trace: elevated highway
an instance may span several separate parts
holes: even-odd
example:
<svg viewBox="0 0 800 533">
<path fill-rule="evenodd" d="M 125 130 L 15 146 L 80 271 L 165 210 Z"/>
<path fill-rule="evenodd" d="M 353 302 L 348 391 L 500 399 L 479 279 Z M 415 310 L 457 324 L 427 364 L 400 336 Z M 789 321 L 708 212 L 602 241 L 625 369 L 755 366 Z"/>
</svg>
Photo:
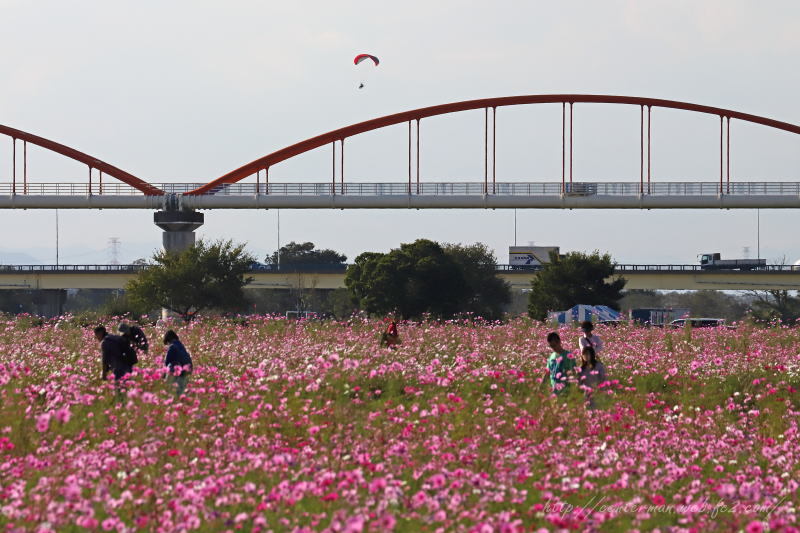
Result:
<svg viewBox="0 0 800 533">
<path fill-rule="evenodd" d="M 699 265 L 618 265 L 618 273 L 628 280 L 626 289 L 681 290 L 800 290 L 800 268 L 789 265 L 770 265 L 763 269 L 747 271 L 729 270 L 712 271 L 700 269 Z M 0 290 L 105 289 L 122 289 L 145 265 L 0 265 Z M 253 289 L 280 289 L 287 290 L 310 289 L 329 290 L 344 287 L 344 265 L 337 268 L 310 268 L 271 270 L 266 269 L 254 270 L 250 274 L 254 279 L 246 288 Z M 535 269 L 516 269 L 508 265 L 498 265 L 498 275 L 510 283 L 513 290 L 525 290 L 537 273 Z"/>
</svg>

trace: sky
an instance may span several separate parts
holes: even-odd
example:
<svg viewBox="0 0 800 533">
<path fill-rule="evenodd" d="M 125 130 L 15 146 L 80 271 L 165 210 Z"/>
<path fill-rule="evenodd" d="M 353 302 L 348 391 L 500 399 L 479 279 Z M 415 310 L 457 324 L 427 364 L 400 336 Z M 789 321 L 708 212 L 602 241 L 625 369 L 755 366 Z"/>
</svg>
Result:
<svg viewBox="0 0 800 533">
<path fill-rule="evenodd" d="M 726 108 L 799 124 L 800 2 L 692 1 L 505 1 L 307 2 L 114 1 L 0 0 L 0 123 L 79 149 L 151 182 L 206 182 L 267 154 L 310 137 L 371 118 L 427 106 L 477 98 L 556 93 L 617 94 L 671 99 Z M 366 210 L 259 210 L 207 211 L 198 238 L 243 241 L 260 260 L 287 241 L 307 241 L 345 253 L 351 260 L 363 251 L 385 251 L 422 237 L 444 242 L 486 243 L 504 264 L 510 246 L 516 244 L 557 245 L 564 251 L 608 251 L 618 263 L 696 263 L 699 253 L 718 252 L 729 258 L 760 255 L 772 262 L 800 259 L 796 210 L 750 210 Z M 639 111 L 635 106 L 575 105 L 574 177 L 575 181 L 639 181 Z M 118 262 L 150 256 L 162 243 L 151 212 L 143 210 L 58 211 L 59 260 L 62 264 L 105 263 L 112 259 L 110 239 L 119 238 Z M 560 105 L 502 107 L 497 115 L 497 181 L 561 181 Z M 653 109 L 652 181 L 714 181 L 719 179 L 719 118 L 674 110 Z M 421 181 L 483 181 L 483 113 L 473 111 L 425 119 L 421 125 Z M 733 181 L 800 181 L 800 136 L 734 120 L 731 130 L 731 176 Z M 347 139 L 345 179 L 352 182 L 407 181 L 407 130 L 401 125 Z M 0 210 L 0 263 L 54 263 L 56 258 L 56 212 L 44 210 Z M 29 146 L 28 175 L 31 182 L 85 182 L 85 166 Z M 272 167 L 272 182 L 330 181 L 329 146 Z M 11 140 L 0 137 L 0 182 L 12 181 Z M 357 53 L 374 53 L 382 63 L 352 65 Z"/>
</svg>

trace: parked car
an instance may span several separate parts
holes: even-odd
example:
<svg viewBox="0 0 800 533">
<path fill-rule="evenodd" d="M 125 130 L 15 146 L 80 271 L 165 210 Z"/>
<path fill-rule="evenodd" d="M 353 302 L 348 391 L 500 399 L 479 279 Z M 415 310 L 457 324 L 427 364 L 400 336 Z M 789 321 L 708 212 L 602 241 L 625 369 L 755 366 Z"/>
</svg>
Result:
<svg viewBox="0 0 800 533">
<path fill-rule="evenodd" d="M 699 328 L 718 327 L 725 326 L 725 319 L 721 318 L 685 318 L 681 319 L 677 319 L 670 322 L 670 326 L 674 328 L 684 328 L 688 322 L 692 328 Z"/>
<path fill-rule="evenodd" d="M 598 325 L 603 325 L 615 327 L 624 324 L 624 320 L 614 319 L 610 319 L 608 320 L 603 320 L 597 321 Z"/>
</svg>

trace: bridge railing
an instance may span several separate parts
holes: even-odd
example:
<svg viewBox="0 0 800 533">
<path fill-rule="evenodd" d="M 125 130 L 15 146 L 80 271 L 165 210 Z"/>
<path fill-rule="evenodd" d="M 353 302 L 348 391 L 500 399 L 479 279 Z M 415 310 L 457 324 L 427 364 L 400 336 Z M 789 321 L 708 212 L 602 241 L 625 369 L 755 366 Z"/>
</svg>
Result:
<svg viewBox="0 0 800 533">
<path fill-rule="evenodd" d="M 91 265 L 87 264 L 81 265 L 4 265 L 0 264 L 0 273 L 13 273 L 17 272 L 30 273 L 135 273 L 146 269 L 148 265 L 135 264 L 121 265 Z"/>
<path fill-rule="evenodd" d="M 697 264 L 616 264 L 616 273 L 632 273 L 655 272 L 669 273 L 674 272 L 707 272 L 711 273 L 740 272 L 739 270 L 717 270 L 703 269 L 701 265 Z M 766 271 L 771 272 L 800 272 L 800 265 L 765 265 L 754 267 L 752 271 L 762 272 Z M 530 271 L 534 272 L 542 269 L 542 265 L 497 265 L 497 270 L 502 271 L 519 272 Z"/>
<path fill-rule="evenodd" d="M 240 196 L 263 195 L 286 196 L 321 196 L 344 195 L 365 197 L 413 195 L 432 196 L 480 196 L 485 194 L 503 196 L 539 196 L 556 197 L 561 195 L 570 196 L 654 196 L 705 197 L 720 195 L 720 182 L 660 182 L 642 186 L 640 182 L 582 182 L 565 183 L 563 192 L 561 182 L 499 182 L 495 183 L 473 182 L 424 182 L 420 183 L 394 182 L 362 183 L 358 182 L 342 183 L 239 183 L 218 185 L 209 194 L 219 196 Z M 126 184 L 117 182 L 99 183 L 52 183 L 32 182 L 25 184 L 0 183 L 0 195 L 13 195 L 85 196 L 96 195 L 123 196 L 143 195 L 140 191 Z M 734 196 L 800 196 L 800 182 L 736 182 L 723 186 L 723 194 Z M 199 187 L 200 183 L 162 183 L 154 185 L 167 193 L 183 194 Z"/>
<path fill-rule="evenodd" d="M 263 194 L 281 196 L 328 196 L 332 195 L 377 196 L 421 195 L 428 196 L 479 196 L 484 194 L 508 196 L 561 196 L 563 184 L 555 182 L 500 182 L 487 184 L 483 182 L 438 182 L 410 183 L 394 182 L 372 183 L 279 183 L 261 184 L 240 182 L 217 186 L 210 194 L 235 196 Z M 565 184 L 563 194 L 570 196 L 640 196 L 640 182 L 574 182 Z M 645 188 L 644 194 L 652 196 L 717 196 L 720 192 L 719 182 L 664 182 L 650 184 L 649 191 Z M 800 195 L 800 182 L 737 182 L 724 187 L 723 194 L 738 195 Z"/>
<path fill-rule="evenodd" d="M 146 269 L 149 265 L 135 264 L 129 265 L 0 265 L 0 273 L 135 273 Z M 316 264 L 282 265 L 254 264 L 249 273 L 291 274 L 296 273 L 344 273 L 349 265 L 345 264 Z M 725 273 L 727 270 L 705 270 L 698 264 L 617 264 L 616 273 L 634 273 L 657 272 L 665 273 L 684 272 L 696 272 Z M 498 264 L 497 271 L 518 273 L 535 272 L 542 269 L 542 265 L 520 265 Z M 753 272 L 800 272 L 800 265 L 764 265 L 753 269 Z M 728 272 L 741 272 L 735 269 Z"/>
</svg>

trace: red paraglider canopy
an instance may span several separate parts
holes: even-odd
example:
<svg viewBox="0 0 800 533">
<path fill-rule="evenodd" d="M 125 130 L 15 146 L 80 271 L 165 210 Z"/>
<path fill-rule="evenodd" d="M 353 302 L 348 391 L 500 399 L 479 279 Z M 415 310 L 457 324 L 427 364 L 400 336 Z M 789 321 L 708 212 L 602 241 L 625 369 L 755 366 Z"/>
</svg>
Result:
<svg viewBox="0 0 800 533">
<path fill-rule="evenodd" d="M 358 54 L 354 59 L 354 64 L 358 65 L 361 62 L 367 59 L 371 59 L 377 67 L 378 63 L 379 65 L 379 60 L 376 56 L 368 54 Z"/>
</svg>

